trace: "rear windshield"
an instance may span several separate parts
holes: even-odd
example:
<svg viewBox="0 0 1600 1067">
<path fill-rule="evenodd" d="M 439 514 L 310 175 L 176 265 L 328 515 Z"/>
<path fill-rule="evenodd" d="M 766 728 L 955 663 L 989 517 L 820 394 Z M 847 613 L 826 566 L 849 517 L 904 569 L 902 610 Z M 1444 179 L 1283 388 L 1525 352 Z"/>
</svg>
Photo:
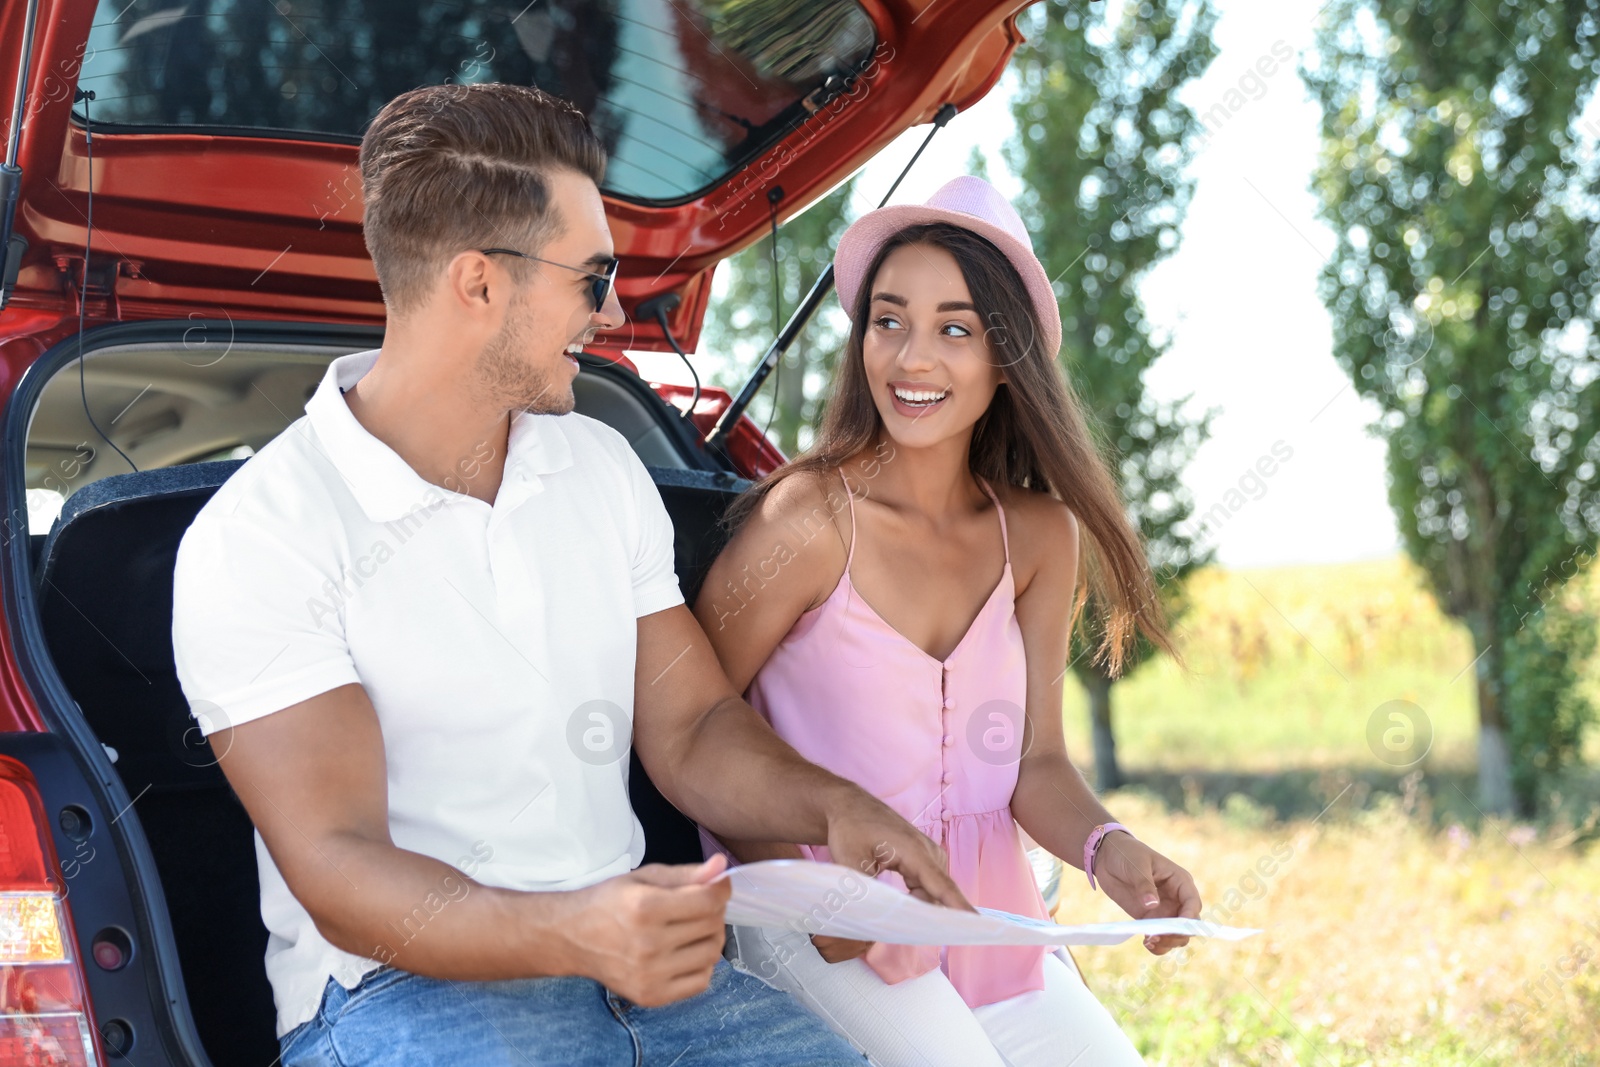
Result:
<svg viewBox="0 0 1600 1067">
<path fill-rule="evenodd" d="M 497 81 L 538 86 L 574 101 L 588 115 L 609 148 L 606 193 L 640 202 L 669 203 L 701 195 L 798 125 L 809 112 L 804 102 L 831 77 L 843 79 L 865 68 L 877 43 L 872 21 L 854 0 L 512 0 L 510 4 L 429 0 L 104 0 L 98 6 L 78 86 L 96 93 L 88 112 L 95 126 L 195 128 L 255 135 L 276 131 L 355 142 L 381 104 L 416 85 Z"/>
</svg>

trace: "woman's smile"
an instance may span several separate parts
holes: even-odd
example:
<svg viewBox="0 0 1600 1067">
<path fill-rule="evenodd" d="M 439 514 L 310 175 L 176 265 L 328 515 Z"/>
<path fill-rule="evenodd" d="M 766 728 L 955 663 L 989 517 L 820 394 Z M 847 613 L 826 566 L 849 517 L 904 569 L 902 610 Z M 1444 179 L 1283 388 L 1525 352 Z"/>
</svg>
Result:
<svg viewBox="0 0 1600 1067">
<path fill-rule="evenodd" d="M 923 382 L 903 381 L 888 382 L 893 410 L 902 416 L 915 419 L 922 418 L 941 408 L 952 393 L 950 385 L 938 386 Z"/>
</svg>

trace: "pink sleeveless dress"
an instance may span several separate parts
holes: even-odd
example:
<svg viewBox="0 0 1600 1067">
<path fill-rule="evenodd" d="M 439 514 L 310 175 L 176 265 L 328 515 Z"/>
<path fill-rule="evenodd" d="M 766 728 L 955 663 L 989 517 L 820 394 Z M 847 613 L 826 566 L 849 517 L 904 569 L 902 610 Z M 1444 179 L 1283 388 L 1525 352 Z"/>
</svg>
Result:
<svg viewBox="0 0 1600 1067">
<path fill-rule="evenodd" d="M 753 679 L 744 696 L 803 757 L 864 787 L 947 850 L 950 874 L 970 902 L 1049 921 L 1010 808 L 1023 741 L 1026 682 L 1024 647 L 1014 608 L 1015 592 L 1004 511 L 991 488 L 980 481 L 998 514 L 1007 560 L 999 582 L 948 659 L 938 661 L 885 622 L 856 592 L 849 578 L 857 530 L 851 496 L 852 535 L 844 572 L 828 600 L 802 615 Z M 1043 988 L 1043 946 L 913 946 L 876 943 L 861 959 L 889 984 L 942 968 L 969 1008 Z M 810 859 L 829 861 L 827 846 L 798 846 Z M 705 854 L 726 850 L 701 828 Z M 887 870 L 878 877 L 905 891 L 900 875 Z"/>
</svg>

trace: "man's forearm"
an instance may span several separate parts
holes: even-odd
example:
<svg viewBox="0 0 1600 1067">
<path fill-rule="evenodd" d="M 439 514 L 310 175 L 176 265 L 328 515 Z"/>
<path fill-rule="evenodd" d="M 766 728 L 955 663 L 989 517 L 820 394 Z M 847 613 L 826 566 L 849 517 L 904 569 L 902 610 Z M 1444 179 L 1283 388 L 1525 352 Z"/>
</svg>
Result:
<svg viewBox="0 0 1600 1067">
<path fill-rule="evenodd" d="M 582 891 L 524 892 L 482 885 L 442 861 L 389 844 L 351 835 L 337 835 L 319 842 L 319 851 L 327 862 L 320 871 L 305 871 L 292 888 L 305 905 L 324 937 L 338 948 L 422 975 L 459 980 L 485 980 L 583 973 L 582 960 L 565 934 L 575 913 L 583 907 Z"/>
<path fill-rule="evenodd" d="M 777 735 L 759 714 L 742 699 L 730 696 L 714 705 L 676 746 L 662 754 L 669 764 L 660 777 L 646 764 L 664 794 L 683 813 L 721 838 L 754 842 L 761 841 L 827 844 L 830 811 L 839 803 L 868 796 L 853 783 L 807 761 Z"/>
<path fill-rule="evenodd" d="M 752 841 L 718 838 L 717 839 L 735 859 L 742 863 L 747 863 L 773 859 L 802 859 L 806 857 L 798 844 L 774 841 Z"/>
</svg>

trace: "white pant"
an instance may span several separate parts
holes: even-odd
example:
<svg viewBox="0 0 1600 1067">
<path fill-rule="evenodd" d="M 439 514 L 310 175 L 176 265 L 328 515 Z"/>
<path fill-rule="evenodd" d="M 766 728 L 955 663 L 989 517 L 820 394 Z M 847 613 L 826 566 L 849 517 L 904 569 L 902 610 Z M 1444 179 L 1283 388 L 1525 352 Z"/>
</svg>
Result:
<svg viewBox="0 0 1600 1067">
<path fill-rule="evenodd" d="M 887 984 L 859 958 L 832 964 L 823 959 L 805 934 L 791 930 L 730 926 L 729 959 L 769 984 L 793 995 L 879 1067 L 1131 1067 L 1145 1062 L 1109 1013 L 1088 990 L 1065 951 L 1044 957 L 1045 988 L 970 1009 L 940 969 L 897 983 Z"/>
</svg>

